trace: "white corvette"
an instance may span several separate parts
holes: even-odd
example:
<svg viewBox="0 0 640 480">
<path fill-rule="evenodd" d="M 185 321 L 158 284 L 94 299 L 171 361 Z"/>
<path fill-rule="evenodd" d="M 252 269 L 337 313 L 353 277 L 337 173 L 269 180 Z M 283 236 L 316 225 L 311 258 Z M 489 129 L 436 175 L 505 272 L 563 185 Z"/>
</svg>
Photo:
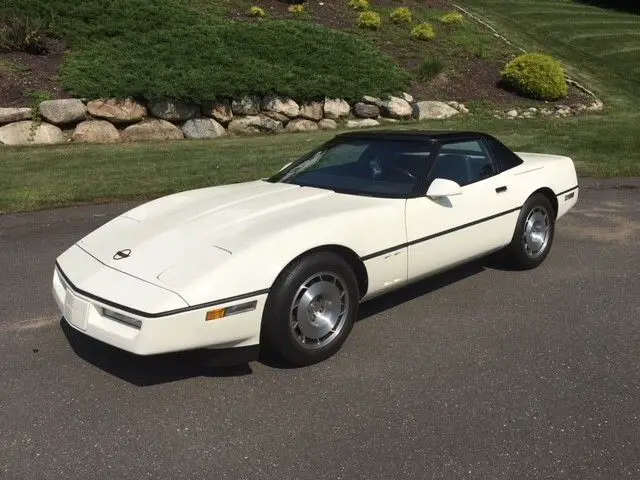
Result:
<svg viewBox="0 0 640 480">
<path fill-rule="evenodd" d="M 359 303 L 456 265 L 503 249 L 516 267 L 527 269 L 540 265 L 552 247 L 555 222 L 575 204 L 579 193 L 573 160 L 560 156 L 513 152 L 488 134 L 468 132 L 360 132 L 343 134 L 282 169 L 270 179 L 183 192 L 152 201 L 119 216 L 80 240 L 57 259 L 53 279 L 53 296 L 70 326 L 100 341 L 140 355 L 195 349 L 238 349 L 254 355 L 260 345 L 276 352 L 289 362 L 300 365 L 322 360 L 336 352 L 347 338 L 356 317 Z"/>
</svg>

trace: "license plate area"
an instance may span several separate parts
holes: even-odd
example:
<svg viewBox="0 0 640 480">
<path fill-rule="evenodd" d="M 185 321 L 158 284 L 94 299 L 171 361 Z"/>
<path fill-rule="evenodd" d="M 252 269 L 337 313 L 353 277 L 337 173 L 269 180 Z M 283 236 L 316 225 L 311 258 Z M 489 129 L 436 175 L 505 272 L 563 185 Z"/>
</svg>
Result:
<svg viewBox="0 0 640 480">
<path fill-rule="evenodd" d="M 89 304 L 75 295 L 70 291 L 67 291 L 65 300 L 64 317 L 70 324 L 82 330 L 86 330 L 87 326 L 87 317 Z"/>
</svg>

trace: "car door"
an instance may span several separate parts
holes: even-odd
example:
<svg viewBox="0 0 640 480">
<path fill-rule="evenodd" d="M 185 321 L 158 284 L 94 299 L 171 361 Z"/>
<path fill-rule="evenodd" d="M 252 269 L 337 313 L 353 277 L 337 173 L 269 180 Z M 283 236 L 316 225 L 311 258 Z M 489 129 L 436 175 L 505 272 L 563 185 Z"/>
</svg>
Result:
<svg viewBox="0 0 640 480">
<path fill-rule="evenodd" d="M 505 245 L 505 239 L 509 238 L 509 228 L 512 235 L 518 212 L 510 206 L 510 196 L 505 174 L 500 174 L 493 159 L 481 138 L 443 143 L 435 157 L 427 185 L 427 189 L 434 179 L 439 178 L 453 181 L 460 185 L 459 194 L 435 198 L 426 195 L 407 200 L 406 220 L 408 247 L 408 276 L 410 280 L 425 276 L 494 251 Z"/>
</svg>

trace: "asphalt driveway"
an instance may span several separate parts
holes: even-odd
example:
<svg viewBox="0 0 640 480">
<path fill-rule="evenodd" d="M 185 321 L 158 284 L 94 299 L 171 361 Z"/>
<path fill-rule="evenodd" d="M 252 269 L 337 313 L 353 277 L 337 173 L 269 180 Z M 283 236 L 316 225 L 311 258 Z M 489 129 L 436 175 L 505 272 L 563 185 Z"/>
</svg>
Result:
<svg viewBox="0 0 640 480">
<path fill-rule="evenodd" d="M 129 206 L 123 205 L 75 208 L 0 217 L 0 479 L 170 478 L 347 479 L 441 478 L 446 479 L 640 479 L 640 189 L 583 190 L 577 208 L 558 223 L 556 242 L 548 260 L 534 272 L 511 272 L 487 262 L 474 263 L 367 304 L 342 352 L 327 362 L 302 369 L 287 369 L 270 359 L 232 368 L 203 368 L 188 354 L 138 358 L 93 341 L 63 325 L 49 292 L 53 259 L 70 244 Z"/>
</svg>

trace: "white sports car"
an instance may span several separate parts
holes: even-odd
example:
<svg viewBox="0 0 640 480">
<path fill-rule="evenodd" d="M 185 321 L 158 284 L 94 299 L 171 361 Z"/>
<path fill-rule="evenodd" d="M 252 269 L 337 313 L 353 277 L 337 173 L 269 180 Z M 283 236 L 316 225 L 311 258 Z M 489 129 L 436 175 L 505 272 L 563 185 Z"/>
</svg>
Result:
<svg viewBox="0 0 640 480">
<path fill-rule="evenodd" d="M 579 192 L 573 160 L 561 156 L 513 152 L 488 134 L 469 132 L 361 132 L 342 134 L 280 170 L 269 179 L 182 192 L 151 201 L 113 219 L 72 246 L 57 259 L 53 279 L 53 295 L 68 324 L 98 340 L 136 354 L 145 355 L 192 349 L 241 349 L 251 359 L 262 345 L 279 354 L 287 361 L 299 365 L 320 361 L 335 353 L 345 341 L 356 319 L 359 303 L 451 267 L 503 249 L 516 267 L 526 269 L 538 266 L 548 254 L 553 243 L 555 222 L 576 203 Z"/>
</svg>

